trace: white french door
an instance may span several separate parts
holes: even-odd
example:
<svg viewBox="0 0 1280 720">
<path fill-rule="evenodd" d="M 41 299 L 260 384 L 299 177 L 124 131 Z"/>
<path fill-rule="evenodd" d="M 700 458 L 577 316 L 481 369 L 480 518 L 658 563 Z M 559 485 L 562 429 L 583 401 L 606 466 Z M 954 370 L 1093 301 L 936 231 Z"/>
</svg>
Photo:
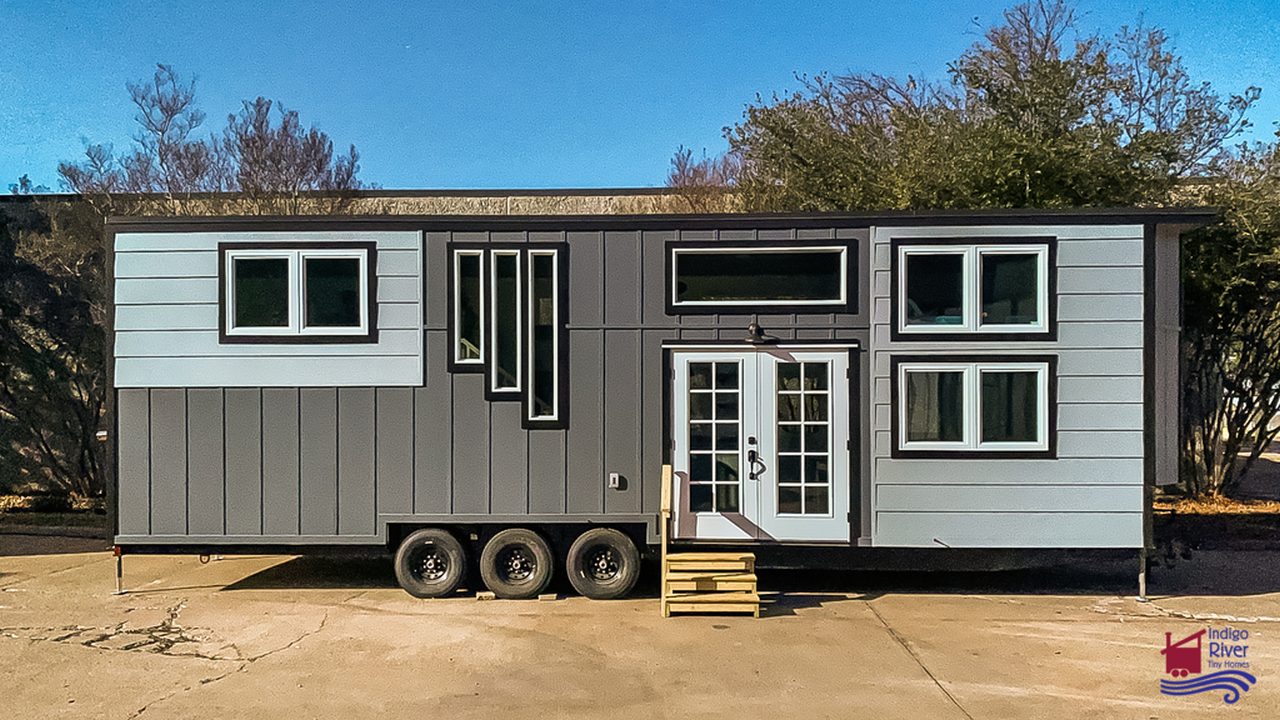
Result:
<svg viewBox="0 0 1280 720">
<path fill-rule="evenodd" d="M 849 444 L 849 352 L 845 349 L 770 346 L 743 350 L 675 350 L 672 405 L 675 537 L 685 539 L 772 541 L 847 541 L 850 481 Z"/>
</svg>

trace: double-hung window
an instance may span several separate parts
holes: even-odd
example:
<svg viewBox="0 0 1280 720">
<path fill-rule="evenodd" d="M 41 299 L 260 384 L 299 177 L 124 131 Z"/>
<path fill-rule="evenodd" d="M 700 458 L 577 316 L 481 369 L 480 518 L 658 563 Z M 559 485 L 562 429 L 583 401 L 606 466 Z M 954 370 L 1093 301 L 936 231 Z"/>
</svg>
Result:
<svg viewBox="0 0 1280 720">
<path fill-rule="evenodd" d="M 895 357 L 891 360 L 895 413 L 892 451 L 895 457 L 952 457 L 963 454 L 982 456 L 1053 457 L 1054 450 L 1055 358 L 1051 356 L 967 357 Z"/>
<path fill-rule="evenodd" d="M 375 280 L 372 273 L 376 251 L 373 243 L 279 244 L 245 243 L 224 243 L 219 245 L 221 293 L 220 321 L 221 341 L 225 343 L 248 342 L 296 343 L 301 342 L 376 342 Z"/>
<path fill-rule="evenodd" d="M 548 244 L 497 244 L 489 246 L 461 244 L 451 249 L 451 371 L 485 372 L 487 399 L 522 401 L 525 427 L 563 428 L 567 414 L 564 405 L 565 353 L 564 246 Z"/>
<path fill-rule="evenodd" d="M 1007 239 L 994 238 L 989 241 L 893 240 L 895 321 L 894 340 L 937 339 L 941 336 L 968 337 L 989 335 L 1005 339 L 1053 339 L 1054 325 L 1053 238 Z"/>
</svg>

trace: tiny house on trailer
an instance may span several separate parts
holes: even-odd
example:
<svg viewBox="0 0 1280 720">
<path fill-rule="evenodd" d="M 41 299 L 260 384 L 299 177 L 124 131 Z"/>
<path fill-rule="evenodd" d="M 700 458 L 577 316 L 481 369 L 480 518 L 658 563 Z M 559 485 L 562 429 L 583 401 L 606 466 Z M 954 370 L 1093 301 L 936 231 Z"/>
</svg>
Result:
<svg viewBox="0 0 1280 720">
<path fill-rule="evenodd" d="M 744 547 L 817 565 L 900 547 L 938 554 L 967 549 L 1119 549 L 1143 553 L 1150 540 L 1150 488 L 1176 478 L 1179 369 L 1179 234 L 1213 218 L 1208 210 L 1149 209 L 850 215 L 432 216 L 121 218 L 107 223 L 113 255 L 114 530 L 119 551 L 257 552 L 364 546 L 395 550 L 397 578 L 410 593 L 426 597 L 452 593 L 472 565 L 499 597 L 532 597 L 561 570 L 589 597 L 617 597 L 632 589 L 642 551 L 658 542 L 663 466 L 671 466 L 672 544 Z"/>
</svg>

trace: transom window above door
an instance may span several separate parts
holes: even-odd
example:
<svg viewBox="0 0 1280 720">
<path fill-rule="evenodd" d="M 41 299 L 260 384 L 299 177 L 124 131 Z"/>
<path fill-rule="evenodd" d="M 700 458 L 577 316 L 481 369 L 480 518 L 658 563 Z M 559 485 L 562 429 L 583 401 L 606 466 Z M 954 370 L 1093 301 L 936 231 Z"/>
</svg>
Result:
<svg viewBox="0 0 1280 720">
<path fill-rule="evenodd" d="M 854 312 L 856 303 L 853 296 L 852 245 L 841 241 L 830 244 L 764 243 L 747 244 L 725 243 L 706 244 L 672 243 L 668 245 L 668 286 L 667 309 L 669 314 L 757 312 L 764 306 L 773 312 Z"/>
<path fill-rule="evenodd" d="M 224 343 L 320 343 L 376 341 L 376 280 L 373 275 L 376 251 L 374 243 L 326 243 L 322 244 L 278 243 L 224 243 L 219 245 L 220 319 L 220 340 Z"/>
<path fill-rule="evenodd" d="M 987 334 L 1006 339 L 1026 339 L 1053 340 L 1055 329 L 1055 239 L 1047 238 L 981 240 L 893 240 L 893 303 L 895 315 L 894 340 L 963 338 Z"/>
</svg>

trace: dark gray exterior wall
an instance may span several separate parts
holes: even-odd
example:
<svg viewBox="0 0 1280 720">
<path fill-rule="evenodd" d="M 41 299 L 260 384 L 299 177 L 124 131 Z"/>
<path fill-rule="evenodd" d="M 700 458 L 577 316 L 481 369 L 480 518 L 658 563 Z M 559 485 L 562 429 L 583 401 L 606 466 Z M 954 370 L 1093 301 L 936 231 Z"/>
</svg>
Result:
<svg viewBox="0 0 1280 720">
<path fill-rule="evenodd" d="M 658 510 L 663 446 L 664 342 L 740 343 L 753 320 L 779 339 L 801 341 L 842 340 L 868 345 L 869 230 L 861 229 L 506 231 L 424 232 L 423 298 L 424 380 L 422 387 L 307 387 L 123 388 L 118 390 L 119 458 L 119 543 L 335 544 L 383 542 L 389 523 L 457 521 L 612 521 L 653 525 Z M 562 243 L 568 247 L 567 379 L 564 399 L 569 411 L 568 429 L 523 429 L 519 400 L 485 400 L 483 374 L 448 372 L 448 244 L 457 242 Z M 667 315 L 665 255 L 668 241 L 772 241 L 855 240 L 856 314 Z M 858 429 L 860 474 L 851 479 L 856 518 L 869 528 L 869 437 Z M 868 403 L 863 399 L 855 428 L 869 428 Z M 860 358 L 860 390 L 869 386 L 867 361 Z M 611 471 L 623 476 L 620 489 L 606 487 Z"/>
</svg>

